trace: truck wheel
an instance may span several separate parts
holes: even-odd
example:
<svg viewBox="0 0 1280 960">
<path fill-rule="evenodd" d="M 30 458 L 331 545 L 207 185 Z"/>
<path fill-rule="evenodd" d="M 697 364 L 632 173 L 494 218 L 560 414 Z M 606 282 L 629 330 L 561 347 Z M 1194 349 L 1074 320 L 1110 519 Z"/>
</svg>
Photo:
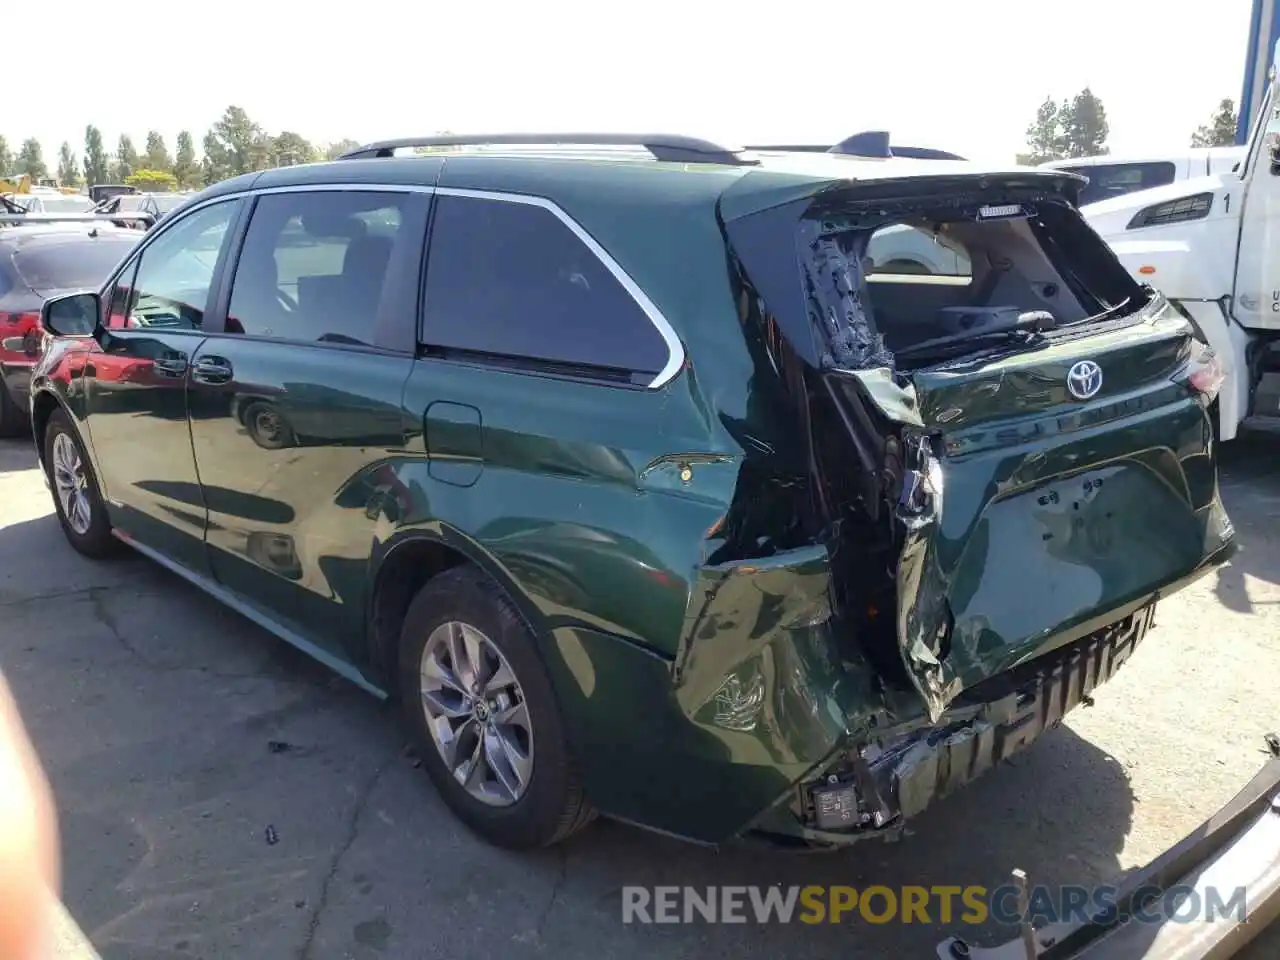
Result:
<svg viewBox="0 0 1280 960">
<path fill-rule="evenodd" d="M 558 842 L 586 824 L 593 816 L 574 770 L 550 681 L 536 649 L 534 636 L 510 600 L 492 580 L 472 566 L 451 568 L 428 582 L 413 599 L 401 633 L 398 674 L 401 708 L 424 766 L 447 805 L 472 830 L 491 843 L 513 849 L 537 848 Z"/>
<path fill-rule="evenodd" d="M 888 274 L 932 275 L 930 268 L 926 265 L 913 260 L 895 259 L 889 261 L 882 266 L 878 268 L 876 272 Z"/>
</svg>

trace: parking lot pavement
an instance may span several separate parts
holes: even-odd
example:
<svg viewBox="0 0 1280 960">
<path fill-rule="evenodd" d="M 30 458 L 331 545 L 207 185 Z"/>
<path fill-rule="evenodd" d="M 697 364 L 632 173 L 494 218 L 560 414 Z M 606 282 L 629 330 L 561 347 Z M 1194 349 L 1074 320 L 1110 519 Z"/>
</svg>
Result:
<svg viewBox="0 0 1280 960">
<path fill-rule="evenodd" d="M 901 844 L 873 844 L 831 855 L 786 855 L 755 849 L 714 852 L 600 821 L 559 849 L 517 856 L 482 845 L 457 825 L 407 755 L 387 708 L 159 568 L 136 556 L 94 565 L 64 544 L 28 442 L 0 442 L 0 659 L 49 772 L 61 808 L 66 904 L 105 958 L 325 958 L 528 957 L 655 958 L 930 957 L 938 938 L 953 932 L 988 943 L 1010 931 L 914 924 L 622 926 L 620 889 L 625 885 L 1000 884 L 1018 866 L 1039 883 L 1099 883 L 1149 859 L 1226 801 L 1264 763 L 1263 734 L 1280 726 L 1276 679 L 1280 672 L 1280 472 L 1269 466 L 1280 438 L 1241 440 L 1227 451 L 1222 484 L 1244 547 L 1233 565 L 1160 606 L 1155 632 L 1095 701 L 1024 754 L 922 816 Z"/>
</svg>

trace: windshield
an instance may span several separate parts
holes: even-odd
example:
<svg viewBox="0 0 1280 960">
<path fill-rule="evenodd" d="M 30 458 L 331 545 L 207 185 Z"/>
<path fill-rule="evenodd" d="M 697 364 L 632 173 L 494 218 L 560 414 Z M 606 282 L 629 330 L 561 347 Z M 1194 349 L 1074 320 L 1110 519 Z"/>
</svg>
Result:
<svg viewBox="0 0 1280 960">
<path fill-rule="evenodd" d="M 136 244 L 137 236 L 103 234 L 91 239 L 88 235 L 45 240 L 25 244 L 13 254 L 13 262 L 18 274 L 29 287 L 38 291 L 61 289 L 96 289 L 103 283 L 112 270 Z"/>
</svg>

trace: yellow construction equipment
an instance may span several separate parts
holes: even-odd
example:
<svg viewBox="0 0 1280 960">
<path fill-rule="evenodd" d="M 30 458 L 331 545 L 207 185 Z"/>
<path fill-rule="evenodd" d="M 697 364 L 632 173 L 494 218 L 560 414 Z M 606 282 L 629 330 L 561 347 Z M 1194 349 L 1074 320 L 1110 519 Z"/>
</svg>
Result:
<svg viewBox="0 0 1280 960">
<path fill-rule="evenodd" d="M 27 194 L 31 193 L 32 179 L 30 175 L 23 173 L 0 177 L 0 193 Z"/>
</svg>

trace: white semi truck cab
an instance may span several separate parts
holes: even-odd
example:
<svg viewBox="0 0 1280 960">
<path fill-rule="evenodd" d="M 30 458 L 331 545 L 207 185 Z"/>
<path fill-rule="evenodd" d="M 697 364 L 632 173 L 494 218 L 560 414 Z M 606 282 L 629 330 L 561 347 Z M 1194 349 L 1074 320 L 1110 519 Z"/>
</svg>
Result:
<svg viewBox="0 0 1280 960">
<path fill-rule="evenodd" d="M 1189 179 L 1083 206 L 1080 210 L 1137 279 L 1159 289 L 1191 318 L 1225 366 L 1226 380 L 1217 398 L 1219 437 L 1225 441 L 1235 437 L 1241 424 L 1252 416 L 1280 422 L 1280 106 L 1274 62 L 1280 43 L 1275 47 L 1269 88 L 1250 135 L 1247 153 L 1236 170 Z"/>
</svg>

